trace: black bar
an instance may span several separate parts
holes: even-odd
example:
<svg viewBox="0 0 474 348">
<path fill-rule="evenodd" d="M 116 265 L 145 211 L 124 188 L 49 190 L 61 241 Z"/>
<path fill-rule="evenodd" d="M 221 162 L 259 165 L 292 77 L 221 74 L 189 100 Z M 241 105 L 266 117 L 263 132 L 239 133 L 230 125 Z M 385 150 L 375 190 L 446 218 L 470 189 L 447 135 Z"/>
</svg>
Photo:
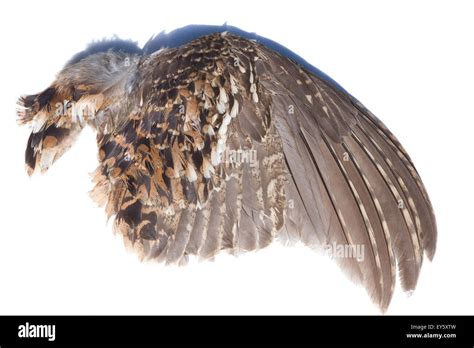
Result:
<svg viewBox="0 0 474 348">
<path fill-rule="evenodd" d="M 4 316 L 0 318 L 0 348 L 6 348 L 18 346 L 54 346 L 75 344 L 82 345 L 123 345 L 134 346 L 145 345 L 164 346 L 180 344 L 194 345 L 257 344 L 282 344 L 290 346 L 301 345 L 335 344 L 350 346 L 372 344 L 426 346 L 441 345 L 474 347 L 474 321 L 472 316 L 412 316 L 408 317 L 396 316 L 291 316 L 287 317 L 275 316 L 188 316 L 184 317 L 174 316 Z M 47 337 L 18 337 L 32 334 L 36 335 L 41 334 Z M 52 326 L 47 327 L 43 325 L 54 325 L 54 341 Z M 407 335 L 422 335 L 417 337 Z"/>
</svg>

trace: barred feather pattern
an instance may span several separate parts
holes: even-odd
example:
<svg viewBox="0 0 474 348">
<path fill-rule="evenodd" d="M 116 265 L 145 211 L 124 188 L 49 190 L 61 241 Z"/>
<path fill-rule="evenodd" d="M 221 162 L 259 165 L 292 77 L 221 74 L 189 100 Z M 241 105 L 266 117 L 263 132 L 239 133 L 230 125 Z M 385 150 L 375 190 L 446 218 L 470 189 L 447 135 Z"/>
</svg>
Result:
<svg viewBox="0 0 474 348">
<path fill-rule="evenodd" d="M 97 130 L 100 164 L 94 174 L 93 198 L 101 204 L 128 246 L 136 251 L 141 258 L 180 264 L 185 264 L 191 254 L 208 260 L 223 250 L 236 254 L 266 247 L 275 239 L 288 242 L 300 241 L 311 247 L 320 248 L 333 244 L 345 246 L 364 246 L 365 254 L 362 259 L 340 258 L 336 260 L 352 279 L 362 284 L 383 311 L 387 308 L 392 297 L 398 272 L 403 289 L 409 292 L 415 288 L 425 252 L 429 260 L 434 256 L 437 234 L 434 213 L 425 188 L 408 154 L 389 130 L 356 99 L 286 58 L 258 43 L 227 33 L 218 33 L 198 39 L 180 47 L 161 50 L 144 56 L 137 55 L 135 64 L 118 74 L 115 67 L 107 70 L 113 82 L 105 88 L 101 82 L 74 81 L 77 75 L 65 73 L 46 91 L 38 95 L 24 97 L 20 102 L 20 122 L 34 124 L 25 156 L 29 173 L 40 167 L 43 172 L 66 150 L 83 127 L 83 123 L 70 123 L 71 113 L 59 117 L 51 116 L 51 105 L 64 98 L 90 104 L 96 116 L 85 121 Z"/>
</svg>

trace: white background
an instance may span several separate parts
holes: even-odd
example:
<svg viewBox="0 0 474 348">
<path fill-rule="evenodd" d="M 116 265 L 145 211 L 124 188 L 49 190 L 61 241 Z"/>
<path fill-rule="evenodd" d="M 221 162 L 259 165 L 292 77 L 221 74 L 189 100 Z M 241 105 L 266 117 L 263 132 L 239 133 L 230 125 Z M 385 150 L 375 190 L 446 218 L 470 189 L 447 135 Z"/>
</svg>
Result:
<svg viewBox="0 0 474 348">
<path fill-rule="evenodd" d="M 102 209 L 96 207 L 87 195 L 92 186 L 89 176 L 97 164 L 94 133 L 87 129 L 77 143 L 46 175 L 29 178 L 24 170 L 24 151 L 29 131 L 16 126 L 15 103 L 19 95 L 36 93 L 46 88 L 67 60 L 92 40 L 117 35 L 144 43 L 155 33 L 192 24 L 230 24 L 257 33 L 283 44 L 332 77 L 382 119 L 402 142 L 416 164 L 431 197 L 437 216 L 439 232 L 438 249 L 433 263 L 425 262 L 416 292 L 408 298 L 398 286 L 387 314 L 474 314 L 473 140 L 474 98 L 474 7 L 470 1 L 289 1 L 285 2 L 245 0 L 227 1 L 81 1 L 72 2 L 22 1 L 0 2 L 0 29 L 3 47 L 0 56 L 0 123 L 1 178 L 0 205 L 0 314 L 380 314 L 363 289 L 352 284 L 329 259 L 300 246 L 291 248 L 275 245 L 264 250 L 235 258 L 223 254 L 213 262 L 194 262 L 185 267 L 171 267 L 153 263 L 143 264 L 125 250 L 120 239 L 112 234 Z"/>
</svg>

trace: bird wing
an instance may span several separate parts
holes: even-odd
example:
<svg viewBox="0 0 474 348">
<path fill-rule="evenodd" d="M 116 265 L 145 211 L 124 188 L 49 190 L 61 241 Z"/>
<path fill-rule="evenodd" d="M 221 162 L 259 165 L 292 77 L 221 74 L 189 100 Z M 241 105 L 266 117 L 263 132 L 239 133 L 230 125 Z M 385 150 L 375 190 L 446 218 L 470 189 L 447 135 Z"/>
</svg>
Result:
<svg viewBox="0 0 474 348">
<path fill-rule="evenodd" d="M 283 240 L 299 240 L 310 246 L 363 246 L 364 258 L 338 257 L 338 263 L 366 288 L 373 300 L 383 308 L 387 307 L 393 292 L 397 267 L 405 290 L 414 290 L 425 250 L 430 259 L 434 254 L 436 238 L 435 219 L 427 194 L 411 160 L 397 140 L 380 121 L 351 96 L 291 61 L 255 42 L 224 33 L 207 36 L 180 47 L 157 52 L 141 60 L 134 92 L 135 98 L 125 120 L 113 132 L 99 136 L 99 156 L 101 163 L 95 174 L 96 187 L 92 194 L 98 202 L 105 204 L 109 216 L 115 215 L 115 227 L 124 237 L 125 242 L 139 252 L 142 257 L 177 263 L 186 261 L 188 254 L 210 259 L 222 249 L 235 253 L 263 248 L 277 237 Z"/>
</svg>

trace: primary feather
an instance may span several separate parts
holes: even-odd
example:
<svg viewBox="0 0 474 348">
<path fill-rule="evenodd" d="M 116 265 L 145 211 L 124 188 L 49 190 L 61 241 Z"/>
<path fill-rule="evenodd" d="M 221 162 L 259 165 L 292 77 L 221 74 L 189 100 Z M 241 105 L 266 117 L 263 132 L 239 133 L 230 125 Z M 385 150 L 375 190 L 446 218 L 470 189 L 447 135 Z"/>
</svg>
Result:
<svg viewBox="0 0 474 348">
<path fill-rule="evenodd" d="M 88 124 L 97 130 L 100 163 L 94 175 L 95 188 L 92 195 L 115 218 L 114 226 L 123 236 L 125 242 L 143 258 L 175 263 L 185 263 L 189 255 L 211 258 L 223 249 L 236 253 L 264 248 L 277 238 L 283 241 L 301 241 L 310 247 L 341 246 L 363 246 L 364 258 L 346 256 L 335 259 L 354 279 L 363 284 L 374 301 L 384 310 L 390 303 L 398 270 L 404 290 L 414 290 L 425 252 L 430 260 L 434 255 L 436 242 L 436 222 L 427 193 L 408 154 L 385 126 L 354 98 L 333 82 L 256 41 L 225 32 L 203 36 L 175 47 L 151 50 L 148 43 L 143 52 L 127 42 L 115 46 L 102 43 L 88 53 L 76 55 L 47 90 L 37 95 L 23 97 L 20 101 L 20 122 L 32 124 L 33 130 L 27 145 L 26 162 L 29 174 L 38 169 L 45 171 L 70 146 L 81 129 Z"/>
</svg>

